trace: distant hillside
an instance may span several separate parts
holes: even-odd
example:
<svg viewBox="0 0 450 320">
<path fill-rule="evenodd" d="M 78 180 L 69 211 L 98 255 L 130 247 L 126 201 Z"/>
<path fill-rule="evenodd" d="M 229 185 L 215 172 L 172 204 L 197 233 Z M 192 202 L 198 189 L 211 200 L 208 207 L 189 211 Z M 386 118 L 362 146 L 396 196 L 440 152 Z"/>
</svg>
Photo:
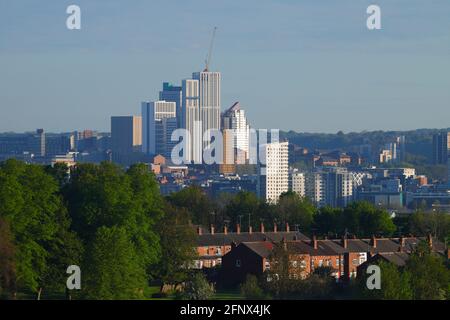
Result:
<svg viewBox="0 0 450 320">
<path fill-rule="evenodd" d="M 450 130 L 450 128 L 445 129 L 420 129 L 409 131 L 369 131 L 347 133 L 339 132 L 335 134 L 315 133 L 300 133 L 293 131 L 286 132 L 282 131 L 279 136 L 283 139 L 286 138 L 293 144 L 313 150 L 355 150 L 358 146 L 365 145 L 371 145 L 373 151 L 377 150 L 387 143 L 392 142 L 395 137 L 404 135 L 406 138 L 406 152 L 414 157 L 424 157 L 431 161 L 432 145 L 432 135 L 441 131 Z"/>
</svg>

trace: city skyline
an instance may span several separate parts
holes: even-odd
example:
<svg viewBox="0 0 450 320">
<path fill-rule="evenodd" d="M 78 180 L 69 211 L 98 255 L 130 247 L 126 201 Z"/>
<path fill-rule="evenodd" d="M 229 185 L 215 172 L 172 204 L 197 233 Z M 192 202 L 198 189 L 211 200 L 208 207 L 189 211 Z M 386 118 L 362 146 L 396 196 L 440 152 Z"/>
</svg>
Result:
<svg viewBox="0 0 450 320">
<path fill-rule="evenodd" d="M 308 1 L 300 4 L 290 1 L 263 1 L 257 8 L 252 1 L 237 3 L 195 1 L 198 11 L 185 4 L 165 3 L 149 4 L 140 0 L 118 11 L 120 2 L 77 1 L 83 11 L 83 25 L 80 31 L 68 31 L 65 27 L 67 1 L 29 6 L 32 10 L 26 10 L 27 2 L 2 4 L 0 15 L 0 64 L 1 106 L 0 132 L 23 132 L 42 127 L 48 132 L 70 131 L 90 128 L 101 131 L 109 131 L 109 117 L 115 115 L 138 115 L 140 102 L 157 100 L 162 82 L 170 82 L 178 86 L 194 71 L 202 70 L 213 25 L 219 27 L 210 71 L 220 71 L 222 75 L 222 112 L 239 100 L 244 106 L 254 128 L 275 128 L 305 132 L 324 132 L 376 130 L 406 130 L 418 128 L 448 128 L 449 102 L 448 55 L 450 49 L 448 32 L 450 4 L 438 0 L 432 8 L 417 1 L 377 2 L 382 11 L 383 30 L 370 31 L 365 28 L 367 1 L 351 6 L 349 1 L 319 7 Z M 171 13 L 173 18 L 161 29 L 161 17 L 142 19 L 152 8 Z M 252 13 L 257 15 L 250 21 L 241 18 Z M 183 24 L 192 18 L 189 28 L 182 28 Z M 16 21 L 12 17 L 19 12 L 22 18 Z M 237 13 L 230 20 L 229 11 Z M 38 22 L 40 28 L 30 28 Z M 416 23 L 408 23 L 412 17 Z"/>
</svg>

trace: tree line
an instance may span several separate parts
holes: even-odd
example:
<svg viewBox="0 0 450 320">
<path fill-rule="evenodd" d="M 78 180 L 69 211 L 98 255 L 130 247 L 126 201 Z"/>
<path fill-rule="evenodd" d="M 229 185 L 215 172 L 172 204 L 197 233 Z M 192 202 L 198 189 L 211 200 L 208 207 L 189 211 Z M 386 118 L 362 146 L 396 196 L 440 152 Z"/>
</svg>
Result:
<svg viewBox="0 0 450 320">
<path fill-rule="evenodd" d="M 234 226 L 240 222 L 244 231 L 250 225 L 256 230 L 262 221 L 270 231 L 274 223 L 281 225 L 287 223 L 305 234 L 331 237 L 352 234 L 363 238 L 375 234 L 387 236 L 400 232 L 413 232 L 417 235 L 424 235 L 430 232 L 442 239 L 448 238 L 450 227 L 449 217 L 440 213 L 425 215 L 419 212 L 406 219 L 391 219 L 386 211 L 364 202 L 355 202 L 344 208 L 316 208 L 308 199 L 291 192 L 283 194 L 277 204 L 268 204 L 252 193 L 222 194 L 211 198 L 199 186 L 192 186 L 162 198 L 154 174 L 143 164 L 136 164 L 125 170 L 111 163 L 93 164 L 79 164 L 70 170 L 64 165 L 44 166 L 24 163 L 16 160 L 9 160 L 0 164 L 0 295 L 7 298 L 42 297 L 93 299 L 141 299 L 149 296 L 149 285 L 159 284 L 163 290 L 165 284 L 174 288 L 201 280 L 189 267 L 196 254 L 194 249 L 196 237 L 194 225 Z M 66 287 L 66 270 L 69 265 L 79 265 L 82 273 L 82 290 L 67 292 Z"/>
<path fill-rule="evenodd" d="M 160 280 L 173 283 L 185 281 L 187 275 L 184 263 L 194 258 L 194 248 L 195 233 L 188 224 L 189 218 L 185 210 L 174 207 L 161 196 L 155 178 L 145 165 L 139 164 L 132 166 L 126 171 L 111 163 L 93 164 L 79 164 L 69 172 L 65 165 L 50 167 L 26 164 L 15 160 L 8 160 L 0 165 L 0 295 L 7 298 L 35 297 L 39 300 L 42 295 L 71 298 L 100 299 L 132 299 L 145 297 L 151 281 Z M 69 265 L 80 265 L 82 276 L 82 290 L 69 293 L 66 289 L 66 270 Z"/>
</svg>

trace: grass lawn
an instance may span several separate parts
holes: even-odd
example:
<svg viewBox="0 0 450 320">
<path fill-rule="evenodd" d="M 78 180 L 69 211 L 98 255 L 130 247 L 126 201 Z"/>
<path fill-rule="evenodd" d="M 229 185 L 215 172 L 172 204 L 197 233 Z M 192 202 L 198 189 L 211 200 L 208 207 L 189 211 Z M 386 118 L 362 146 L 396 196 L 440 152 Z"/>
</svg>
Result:
<svg viewBox="0 0 450 320">
<path fill-rule="evenodd" d="M 212 300 L 244 300 L 244 298 L 240 293 L 238 290 L 220 290 L 216 292 L 212 298 Z M 148 300 L 172 300 L 176 299 L 174 294 L 170 294 L 166 297 L 162 298 L 153 298 L 152 295 L 156 293 L 159 293 L 161 287 L 157 286 L 151 286 L 147 291 L 146 289 L 145 295 Z"/>
<path fill-rule="evenodd" d="M 212 300 L 243 300 L 245 299 L 240 293 L 238 290 L 226 290 L 220 291 L 220 290 L 216 292 L 213 297 Z"/>
</svg>

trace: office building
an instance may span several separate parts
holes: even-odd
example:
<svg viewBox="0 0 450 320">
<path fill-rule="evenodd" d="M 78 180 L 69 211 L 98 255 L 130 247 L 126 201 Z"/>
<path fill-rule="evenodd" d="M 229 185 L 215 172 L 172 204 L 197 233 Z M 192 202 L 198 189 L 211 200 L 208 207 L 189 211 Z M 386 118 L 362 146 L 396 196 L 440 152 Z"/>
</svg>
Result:
<svg viewBox="0 0 450 320">
<path fill-rule="evenodd" d="M 229 142 L 233 144 L 229 147 L 233 149 L 234 156 L 234 160 L 236 164 L 245 164 L 247 159 L 249 158 L 249 145 L 250 127 L 248 123 L 245 115 L 245 111 L 240 106 L 239 102 L 236 102 L 227 110 L 222 114 L 222 129 L 224 130 L 229 129 L 233 135 L 233 139 Z"/>
<path fill-rule="evenodd" d="M 175 102 L 176 106 L 177 123 L 177 127 L 180 128 L 182 127 L 182 86 L 176 86 L 167 82 L 163 82 L 163 90 L 159 92 L 159 101 Z"/>
<path fill-rule="evenodd" d="M 111 119 L 111 141 L 112 157 L 114 162 L 123 163 L 128 163 L 127 159 L 131 159 L 133 153 L 141 151 L 142 145 L 142 118 L 139 116 L 113 116 Z"/>
<path fill-rule="evenodd" d="M 184 158 L 188 163 L 192 162 L 201 163 L 202 159 L 202 152 L 201 145 L 202 141 L 200 121 L 199 110 L 199 84 L 198 80 L 186 79 L 182 81 L 182 125 L 181 127 L 187 130 L 188 134 L 186 142 L 186 148 Z"/>
<path fill-rule="evenodd" d="M 176 127 L 176 102 L 158 101 L 153 102 L 142 102 L 142 150 L 146 155 L 167 154 L 168 149 L 167 142 L 171 140 L 171 136 L 167 136 L 171 128 Z M 171 121 L 167 120 L 171 118 L 173 119 Z"/>
<path fill-rule="evenodd" d="M 433 135 L 433 163 L 436 165 L 443 164 L 447 164 L 447 161 L 450 148 L 450 132 L 441 132 L 441 133 Z"/>
<path fill-rule="evenodd" d="M 214 72 L 205 71 L 201 72 L 193 73 L 192 78 L 198 81 L 199 89 L 199 115 L 201 123 L 201 132 L 202 136 L 208 134 L 209 130 L 220 130 L 221 93 L 221 76 L 220 72 Z M 209 137 L 202 140 L 202 146 L 203 150 L 209 147 L 211 140 L 211 134 Z"/>
</svg>

